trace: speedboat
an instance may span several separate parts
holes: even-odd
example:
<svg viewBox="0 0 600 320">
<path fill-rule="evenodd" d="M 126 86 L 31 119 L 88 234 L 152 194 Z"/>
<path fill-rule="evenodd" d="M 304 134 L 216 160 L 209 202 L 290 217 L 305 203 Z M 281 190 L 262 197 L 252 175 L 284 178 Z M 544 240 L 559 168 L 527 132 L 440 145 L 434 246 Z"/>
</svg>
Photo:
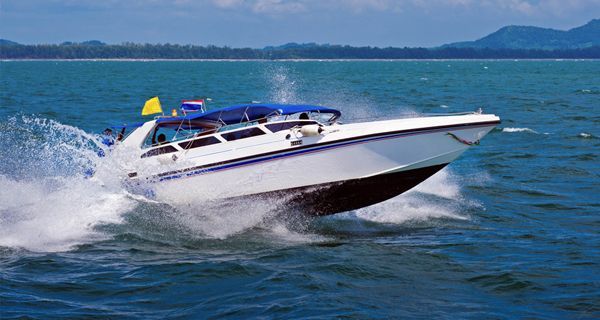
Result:
<svg viewBox="0 0 600 320">
<path fill-rule="evenodd" d="M 133 155 L 124 165 L 124 180 L 130 185 L 165 203 L 186 203 L 200 199 L 215 200 L 272 198 L 281 199 L 289 206 L 314 215 L 326 215 L 360 208 L 390 199 L 414 187 L 440 170 L 457 158 L 471 146 L 476 144 L 501 121 L 498 116 L 479 112 L 354 123 L 340 123 L 340 110 L 327 107 L 310 105 L 244 104 L 211 111 L 197 112 L 181 116 L 161 117 L 143 123 L 122 126 L 112 152 Z"/>
</svg>

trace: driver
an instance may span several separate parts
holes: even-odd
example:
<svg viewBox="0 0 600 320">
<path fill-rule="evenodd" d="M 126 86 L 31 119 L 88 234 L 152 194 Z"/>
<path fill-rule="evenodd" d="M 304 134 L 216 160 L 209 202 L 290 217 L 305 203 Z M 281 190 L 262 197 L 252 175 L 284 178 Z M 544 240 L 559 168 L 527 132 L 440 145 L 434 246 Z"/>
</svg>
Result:
<svg viewBox="0 0 600 320">
<path fill-rule="evenodd" d="M 158 135 L 157 140 L 159 145 L 161 145 L 165 143 L 166 142 L 166 138 L 165 134 L 162 133 Z"/>
</svg>

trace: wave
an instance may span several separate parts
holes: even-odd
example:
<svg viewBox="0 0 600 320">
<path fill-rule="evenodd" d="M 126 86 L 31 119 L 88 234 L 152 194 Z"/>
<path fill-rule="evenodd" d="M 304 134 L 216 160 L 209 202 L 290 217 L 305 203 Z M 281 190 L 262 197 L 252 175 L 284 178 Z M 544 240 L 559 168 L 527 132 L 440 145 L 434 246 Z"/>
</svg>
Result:
<svg viewBox="0 0 600 320">
<path fill-rule="evenodd" d="M 600 90 L 594 89 L 579 89 L 581 90 L 577 90 L 576 93 L 581 94 L 586 94 L 595 95 L 600 94 Z"/>
<path fill-rule="evenodd" d="M 330 218 L 341 220 L 355 220 L 383 224 L 401 225 L 409 227 L 416 223 L 436 224 L 445 219 L 465 221 L 471 218 L 465 214 L 464 206 L 479 206 L 467 201 L 462 196 L 458 179 L 446 168 L 409 191 L 390 200 L 351 212 L 339 214 Z"/>
<path fill-rule="evenodd" d="M 94 181 L 77 178 L 67 178 L 56 180 L 45 180 L 19 181 L 0 175 L 0 243 L 0 247 L 23 248 L 31 251 L 42 252 L 67 251 L 77 245 L 105 239 L 108 236 L 96 230 L 97 226 L 108 223 L 121 223 L 121 214 L 130 210 L 135 206 L 135 202 L 124 193 L 113 193 Z"/>
<path fill-rule="evenodd" d="M 594 135 L 590 133 L 582 132 L 578 134 L 578 137 L 586 139 L 595 139 L 598 138 Z"/>
<path fill-rule="evenodd" d="M 518 128 L 510 127 L 506 127 L 502 129 L 502 132 L 512 133 L 519 132 L 525 132 L 539 134 L 538 132 L 532 129 L 528 128 Z"/>
<path fill-rule="evenodd" d="M 25 249 L 33 251 L 60 251 L 67 250 L 75 245 L 103 238 L 103 234 L 94 229 L 100 223 L 118 222 L 120 213 L 129 210 L 134 203 L 123 190 L 110 190 L 101 180 L 85 178 L 85 170 L 100 164 L 100 158 L 96 155 L 100 148 L 99 137 L 74 127 L 43 118 L 23 116 L 11 118 L 0 124 L 0 147 L 5 151 L 0 156 L 0 240 L 0 246 Z"/>
<path fill-rule="evenodd" d="M 213 202 L 200 198 L 196 203 L 168 204 L 146 199 L 143 195 L 132 194 L 124 187 L 119 178 L 120 163 L 129 163 L 134 160 L 127 154 L 110 153 L 105 149 L 106 157 L 101 158 L 96 155 L 102 147 L 99 136 L 87 133 L 77 128 L 42 118 L 25 116 L 12 118 L 0 125 L 0 133 L 4 150 L 13 150 L 0 156 L 0 246 L 37 252 L 51 252 L 72 250 L 83 244 L 112 239 L 121 234 L 133 233 L 149 240 L 179 239 L 183 233 L 186 239 L 198 238 L 223 240 L 260 229 L 263 235 L 285 242 L 314 241 L 320 237 L 302 231 L 301 223 L 291 224 L 274 216 L 282 202 L 276 200 Z M 94 178 L 86 178 L 85 171 L 92 167 L 95 172 Z"/>
</svg>

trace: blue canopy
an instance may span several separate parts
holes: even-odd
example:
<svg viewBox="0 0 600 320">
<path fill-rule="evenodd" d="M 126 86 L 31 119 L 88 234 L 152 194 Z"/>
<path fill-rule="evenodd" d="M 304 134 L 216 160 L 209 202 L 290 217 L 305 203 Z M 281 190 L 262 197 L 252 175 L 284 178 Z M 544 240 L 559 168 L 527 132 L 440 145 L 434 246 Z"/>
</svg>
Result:
<svg viewBox="0 0 600 320">
<path fill-rule="evenodd" d="M 336 118 L 342 114 L 339 110 L 326 107 L 310 105 L 294 105 L 272 104 L 246 104 L 242 105 L 236 105 L 202 113 L 196 113 L 180 117 L 159 118 L 156 123 L 172 124 L 183 122 L 185 129 L 194 129 L 199 126 L 192 125 L 191 122 L 210 122 L 221 123 L 226 125 L 244 122 L 253 121 L 271 116 L 282 115 L 289 115 L 304 112 L 308 112 L 331 113 Z"/>
</svg>

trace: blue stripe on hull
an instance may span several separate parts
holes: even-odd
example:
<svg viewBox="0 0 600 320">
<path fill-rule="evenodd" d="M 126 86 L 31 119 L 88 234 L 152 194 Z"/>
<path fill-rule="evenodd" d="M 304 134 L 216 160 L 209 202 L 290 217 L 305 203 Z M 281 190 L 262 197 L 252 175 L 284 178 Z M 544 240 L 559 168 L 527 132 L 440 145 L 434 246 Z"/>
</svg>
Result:
<svg viewBox="0 0 600 320">
<path fill-rule="evenodd" d="M 218 165 L 211 167 L 194 170 L 193 169 L 188 172 L 184 172 L 159 178 L 159 182 L 195 176 L 195 175 L 206 174 L 254 164 L 271 161 L 278 159 L 316 152 L 317 152 L 359 144 L 375 141 L 391 139 L 417 135 L 448 131 L 448 128 L 442 128 L 440 129 L 436 129 L 414 132 L 400 133 L 382 136 L 360 139 L 323 146 L 315 145 L 315 147 L 296 151 L 283 151 L 281 153 L 265 157 L 260 157 L 260 155 L 255 158 L 250 160 L 237 162 L 223 165 Z M 470 129 L 477 127 L 490 126 L 490 124 L 485 124 L 483 125 L 475 125 L 463 128 L 454 129 L 453 131 Z"/>
</svg>

